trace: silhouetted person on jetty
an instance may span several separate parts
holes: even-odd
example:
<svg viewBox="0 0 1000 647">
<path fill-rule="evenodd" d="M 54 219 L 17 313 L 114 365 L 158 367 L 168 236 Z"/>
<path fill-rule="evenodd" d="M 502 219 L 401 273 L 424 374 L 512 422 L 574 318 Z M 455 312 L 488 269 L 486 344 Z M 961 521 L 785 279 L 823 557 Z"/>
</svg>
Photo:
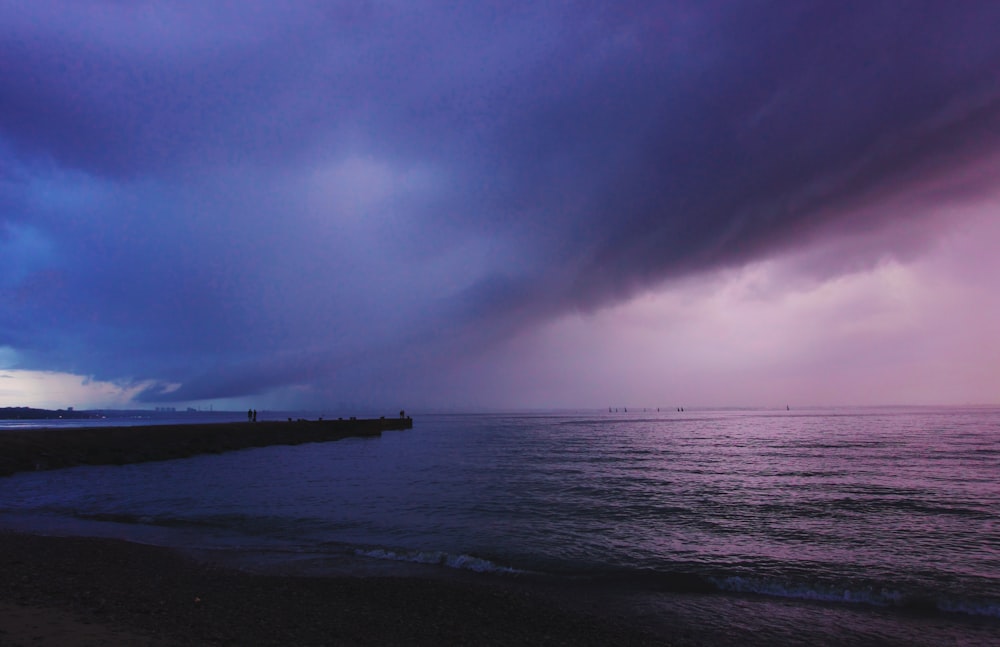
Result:
<svg viewBox="0 0 1000 647">
<path fill-rule="evenodd" d="M 257 420 L 257 410 L 253 409 L 255 410 L 252 410 L 252 421 L 255 423 Z"/>
<path fill-rule="evenodd" d="M 399 415 L 400 419 L 404 419 L 405 417 L 405 410 L 400 410 Z"/>
<path fill-rule="evenodd" d="M 253 413 L 252 409 L 248 409 L 247 415 L 248 417 L 248 422 L 252 422 L 253 418 Z"/>
</svg>

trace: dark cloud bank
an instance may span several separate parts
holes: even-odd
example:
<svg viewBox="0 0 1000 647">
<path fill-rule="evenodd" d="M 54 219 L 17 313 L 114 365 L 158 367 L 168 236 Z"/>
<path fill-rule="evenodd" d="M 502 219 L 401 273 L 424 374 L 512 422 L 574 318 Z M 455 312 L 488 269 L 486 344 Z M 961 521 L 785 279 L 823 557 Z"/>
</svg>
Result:
<svg viewBox="0 0 1000 647">
<path fill-rule="evenodd" d="M 895 211 L 880 215 L 872 206 L 993 158 L 1000 129 L 1000 4 L 890 1 L 851 2 L 566 3 L 521 10 L 484 2 L 449 8 L 432 3 L 207 4 L 23 3 L 0 10 L 0 248 L 8 259 L 1 282 L 0 343 L 18 351 L 23 367 L 71 371 L 106 379 L 154 379 L 180 388 L 152 387 L 140 399 L 190 401 L 289 389 L 307 403 L 341 395 L 374 401 L 495 340 L 562 313 L 610 306 L 676 277 L 753 260 L 833 234 L 882 230 L 909 216 Z M 942 201 L 983 188 L 945 184 Z"/>
</svg>

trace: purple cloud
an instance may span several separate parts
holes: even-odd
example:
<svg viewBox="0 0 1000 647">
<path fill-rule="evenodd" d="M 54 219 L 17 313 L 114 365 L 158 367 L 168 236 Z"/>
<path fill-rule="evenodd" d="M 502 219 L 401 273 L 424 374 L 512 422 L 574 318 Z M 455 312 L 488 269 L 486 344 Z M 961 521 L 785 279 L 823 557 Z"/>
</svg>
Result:
<svg viewBox="0 0 1000 647">
<path fill-rule="evenodd" d="M 140 399 L 188 401 L 253 395 L 295 386 L 317 403 L 343 391 L 358 399 L 385 392 L 563 313 L 608 307 L 681 277 L 763 259 L 832 236 L 867 235 L 872 244 L 854 246 L 857 262 L 921 247 L 923 238 L 886 235 L 897 223 L 930 232 L 900 210 L 877 207 L 912 195 L 947 202 L 975 194 L 996 177 L 958 172 L 985 166 L 1000 148 L 999 7 L 989 2 L 948 5 L 936 2 L 626 3 L 611 10 L 596 2 L 534 7 L 379 3 L 148 3 L 138 8 L 113 2 L 50 2 L 0 8 L 0 245 L 10 268 L 0 280 L 0 299 L 14 306 L 0 314 L 0 345 L 17 349 L 22 367 L 75 372 L 105 379 L 155 380 Z M 841 256 L 815 262 L 811 271 L 833 275 L 854 262 Z"/>
</svg>

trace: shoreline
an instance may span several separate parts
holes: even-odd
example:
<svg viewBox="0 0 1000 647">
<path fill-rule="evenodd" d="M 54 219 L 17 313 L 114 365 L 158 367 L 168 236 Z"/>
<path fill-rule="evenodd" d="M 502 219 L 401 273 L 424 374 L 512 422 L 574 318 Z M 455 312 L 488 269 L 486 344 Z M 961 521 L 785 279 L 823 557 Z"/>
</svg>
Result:
<svg viewBox="0 0 1000 647">
<path fill-rule="evenodd" d="M 81 465 L 116 465 L 165 460 L 258 447 L 335 441 L 350 437 L 379 437 L 383 431 L 412 429 L 412 417 L 399 418 L 200 423 L 127 426 L 105 426 L 11 430 L 0 431 L 0 477 L 20 472 L 56 469 Z"/>
<path fill-rule="evenodd" d="M 668 594 L 653 605 L 643 592 L 603 591 L 531 577 L 483 576 L 457 573 L 351 574 L 299 574 L 285 570 L 250 569 L 199 556 L 196 551 L 109 538 L 41 535 L 0 528 L 0 645 L 79 647 L 108 644 L 159 647 L 186 645 L 570 645 L 701 646 L 842 644 L 875 645 L 988 644 L 996 625 L 987 621 L 956 623 L 948 618 L 881 612 L 877 609 L 753 596 Z"/>
<path fill-rule="evenodd" d="M 247 573 L 193 560 L 172 549 L 109 539 L 38 536 L 0 530 L 0 644 L 46 645 L 114 643 L 140 645 L 296 645 L 479 644 L 670 645 L 668 638 L 646 634 L 618 619 L 565 606 L 531 586 L 412 577 L 311 577 Z M 91 642 L 65 640 L 84 628 Z"/>
</svg>

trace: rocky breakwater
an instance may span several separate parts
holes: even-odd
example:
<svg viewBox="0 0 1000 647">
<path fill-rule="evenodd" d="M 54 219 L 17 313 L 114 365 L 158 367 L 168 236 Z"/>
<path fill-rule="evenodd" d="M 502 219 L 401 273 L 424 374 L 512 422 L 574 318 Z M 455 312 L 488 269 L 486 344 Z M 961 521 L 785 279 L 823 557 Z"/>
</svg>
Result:
<svg viewBox="0 0 1000 647">
<path fill-rule="evenodd" d="M 26 471 L 54 469 L 79 465 L 115 465 L 182 458 L 208 453 L 218 453 L 246 448 L 334 441 L 349 437 L 375 437 L 388 430 L 412 429 L 412 417 L 372 419 L 275 421 L 201 424 L 179 424 L 115 427 L 56 428 L 0 431 L 0 476 Z"/>
</svg>

